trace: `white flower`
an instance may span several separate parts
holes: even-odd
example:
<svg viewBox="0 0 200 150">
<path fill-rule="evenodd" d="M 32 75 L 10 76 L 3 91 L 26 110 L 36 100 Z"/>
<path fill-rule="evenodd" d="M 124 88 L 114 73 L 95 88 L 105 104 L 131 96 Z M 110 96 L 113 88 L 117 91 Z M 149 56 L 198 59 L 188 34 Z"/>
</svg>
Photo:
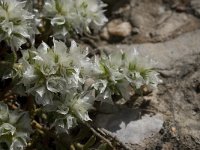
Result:
<svg viewBox="0 0 200 150">
<path fill-rule="evenodd" d="M 76 126 L 77 124 L 77 119 L 71 115 L 69 114 L 64 114 L 66 115 L 62 115 L 60 118 L 58 114 L 57 119 L 56 117 L 55 121 L 51 126 L 51 127 L 55 127 L 56 128 L 56 132 L 59 133 L 64 133 L 62 132 L 67 133 L 68 133 L 68 130 Z"/>
<path fill-rule="evenodd" d="M 45 2 L 44 9 L 44 16 L 49 19 L 51 20 L 51 24 L 53 27 L 54 33 L 54 37 L 63 39 L 67 36 L 66 35 L 74 31 L 78 33 L 81 33 L 85 31 L 90 31 L 90 27 L 94 28 L 98 28 L 102 26 L 107 20 L 107 18 L 103 15 L 104 11 L 101 9 L 107 6 L 100 1 L 98 0 L 48 0 Z"/>
<path fill-rule="evenodd" d="M 26 68 L 26 69 L 23 74 L 23 81 L 21 81 L 25 84 L 23 85 L 26 85 L 30 84 L 36 81 L 38 77 L 36 73 L 35 74 L 36 71 L 34 67 L 30 65 Z"/>
<path fill-rule="evenodd" d="M 7 105 L 2 102 L 0 102 L 0 112 L 4 112 L 2 113 L 0 113 L 0 145 L 5 143 L 10 150 L 14 150 L 18 149 L 23 150 L 27 146 L 27 142 L 29 139 L 30 134 L 32 131 L 30 123 L 30 119 L 28 114 L 27 112 L 9 111 Z M 2 148 L 1 146 L 0 148 Z"/>
<path fill-rule="evenodd" d="M 55 103 L 53 101 L 54 95 L 45 88 L 44 89 L 44 93 L 38 93 L 41 91 L 38 91 L 39 89 L 36 90 L 35 99 L 36 103 L 39 104 L 44 105 L 42 106 L 51 105 Z M 40 88 L 42 88 L 41 86 Z"/>
<path fill-rule="evenodd" d="M 135 89 L 132 90 L 135 90 L 140 89 L 141 86 L 148 85 L 152 87 L 156 88 L 160 81 L 158 77 L 158 73 L 155 71 L 151 69 L 151 62 L 153 62 L 146 58 L 148 57 L 143 58 L 134 48 L 134 52 L 122 52 L 124 51 L 112 53 L 111 55 L 102 55 L 100 58 L 96 57 L 93 66 L 95 66 L 93 71 L 96 73 L 90 74 L 93 78 L 94 82 L 91 87 L 95 89 L 98 93 L 96 99 L 101 101 L 106 99 L 110 100 L 113 94 L 117 95 L 121 95 L 124 99 L 128 100 L 129 97 L 130 99 L 130 91 L 133 91 L 129 88 L 131 87 Z M 128 94 L 124 93 L 126 91 Z"/>
<path fill-rule="evenodd" d="M 156 71 L 152 70 L 152 66 L 156 63 L 150 59 L 146 56 L 142 56 L 138 53 L 136 49 L 134 49 L 133 52 L 125 53 L 124 60 L 124 67 L 123 72 L 127 80 L 135 85 L 136 89 L 138 89 L 143 85 L 149 85 L 155 88 L 158 86 L 156 85 L 162 82 L 158 77 L 159 74 Z"/>
<path fill-rule="evenodd" d="M 107 5 L 103 3 L 99 0 L 76 0 L 76 4 L 77 8 L 79 8 L 80 13 L 79 14 L 81 17 L 81 19 L 89 24 L 92 23 L 96 26 L 100 26 L 104 25 L 105 22 L 107 22 L 107 18 L 105 17 L 103 12 L 105 11 L 101 9 Z"/>
<path fill-rule="evenodd" d="M 75 116 L 84 121 L 88 121 L 92 119 L 89 118 L 88 111 L 92 109 L 93 107 L 94 98 L 90 95 L 86 95 L 84 96 L 74 96 L 74 98 L 70 100 L 68 106 L 69 104 L 69 108 L 72 112 L 73 114 L 74 112 Z"/>
<path fill-rule="evenodd" d="M 70 80 L 69 84 L 70 82 L 72 86 L 73 85 L 75 88 L 79 89 L 77 88 L 84 84 L 85 80 L 84 79 L 80 77 L 80 69 L 76 68 L 74 68 L 74 71 L 76 72 L 73 73 L 71 78 L 68 80 Z"/>
<path fill-rule="evenodd" d="M 56 105 L 54 105 L 54 108 L 56 108 L 56 111 L 54 110 L 56 114 L 54 124 L 53 122 L 52 127 L 55 127 L 57 132 L 59 133 L 62 132 L 66 132 L 73 127 L 75 127 L 80 120 L 83 121 L 87 121 L 92 120 L 89 118 L 88 111 L 92 109 L 93 109 L 94 98 L 91 94 L 90 92 L 78 94 L 76 90 L 70 90 L 69 92 L 61 95 L 60 98 L 60 99 Z M 78 119 L 79 121 L 76 120 Z"/>
<path fill-rule="evenodd" d="M 53 38 L 54 47 L 53 45 L 53 50 L 55 54 L 57 61 L 58 62 L 62 65 L 65 66 L 63 65 L 67 65 L 69 64 L 69 60 L 67 58 L 68 56 L 67 51 L 68 53 L 68 49 L 64 43 L 60 41 L 58 41 L 54 39 Z"/>
<path fill-rule="evenodd" d="M 99 90 L 101 94 L 102 93 L 105 92 L 105 91 L 107 87 L 108 81 L 106 80 L 100 80 L 98 81 L 93 84 L 92 83 L 92 88 L 93 86 L 95 90 Z"/>
<path fill-rule="evenodd" d="M 34 33 L 33 32 L 33 28 L 31 24 L 32 23 L 33 15 L 26 10 L 24 9 L 25 5 L 25 2 L 20 2 L 16 0 L 1 0 L 0 3 L 0 40 L 4 40 L 14 49 L 18 49 L 23 44 L 27 42 L 26 38 L 29 38 L 30 40 L 30 34 Z"/>
<path fill-rule="evenodd" d="M 78 90 L 82 90 L 82 86 L 85 81 L 84 72 L 85 68 L 85 64 L 90 61 L 86 57 L 87 52 L 85 53 L 80 47 L 76 45 L 75 41 L 72 41 L 71 47 L 67 48 L 65 44 L 62 42 L 54 39 L 53 42 L 54 43 L 53 47 L 49 47 L 44 41 L 37 49 L 33 48 L 29 50 L 22 52 L 22 58 L 18 61 L 22 67 L 20 75 L 21 80 L 17 85 L 23 85 L 27 94 L 32 94 L 35 98 L 37 104 L 41 104 L 44 106 L 48 104 L 54 104 L 55 97 L 59 94 L 64 94 L 69 91 L 73 89 Z"/>
</svg>

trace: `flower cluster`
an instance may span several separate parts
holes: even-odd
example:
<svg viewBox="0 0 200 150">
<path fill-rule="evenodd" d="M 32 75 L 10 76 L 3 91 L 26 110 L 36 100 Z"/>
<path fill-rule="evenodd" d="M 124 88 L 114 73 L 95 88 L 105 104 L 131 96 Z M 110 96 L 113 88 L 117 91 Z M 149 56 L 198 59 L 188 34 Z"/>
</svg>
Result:
<svg viewBox="0 0 200 150">
<path fill-rule="evenodd" d="M 24 2 L 20 2 L 16 0 L 0 0 L 0 41 L 4 40 L 5 41 L 6 41 L 8 45 L 12 47 L 12 49 L 16 49 L 20 48 L 21 45 L 27 42 L 27 40 L 25 39 L 30 39 L 30 35 L 33 33 L 32 28 L 30 24 L 31 24 L 33 17 L 34 16 L 25 9 L 24 8 L 26 3 Z"/>
<path fill-rule="evenodd" d="M 27 146 L 27 142 L 29 139 L 30 134 L 32 131 L 30 124 L 30 119 L 28 113 L 24 112 L 13 111 L 9 111 L 7 105 L 2 102 L 0 102 L 0 148 L 1 150 L 5 150 L 9 149 L 11 150 L 15 150 L 17 149 L 22 150 Z"/>
<path fill-rule="evenodd" d="M 101 10 L 107 5 L 104 4 L 99 0 L 52 0 L 48 0 L 45 2 L 44 9 L 44 17 L 49 18 L 54 31 L 54 37 L 60 38 L 64 37 L 70 32 L 74 31 L 78 33 L 82 33 L 84 31 L 90 31 L 90 28 L 98 28 L 104 24 L 107 20 L 103 13 L 105 11 Z"/>
<path fill-rule="evenodd" d="M 21 68 L 20 81 L 18 85 L 22 87 L 26 94 L 33 95 L 37 104 L 42 105 L 47 112 L 56 112 L 57 114 L 55 121 L 53 124 L 58 128 L 68 129 L 76 124 L 76 118 L 85 121 L 89 121 L 88 111 L 93 108 L 93 104 L 95 100 L 100 101 L 112 101 L 112 95 L 121 95 L 122 98 L 127 99 L 127 87 L 131 86 L 134 90 L 139 88 L 144 85 L 156 86 L 160 82 L 157 76 L 158 74 L 147 67 L 144 69 L 138 59 L 137 61 L 138 55 L 134 51 L 132 55 L 121 52 L 106 56 L 103 55 L 98 57 L 88 58 L 87 55 L 87 50 L 84 50 L 73 41 L 70 48 L 67 48 L 64 43 L 56 40 L 53 40 L 54 45 L 51 49 L 47 44 L 43 43 L 36 49 L 34 48 L 22 52 L 23 57 L 19 61 Z M 90 84 L 87 84 L 88 80 L 91 80 Z"/>
<path fill-rule="evenodd" d="M 101 93 L 97 96 L 103 97 L 104 100 L 112 100 L 112 94 L 121 95 L 124 99 L 128 100 L 130 96 L 128 96 L 129 92 L 128 91 L 128 87 L 130 87 L 134 90 L 138 90 L 142 86 L 146 85 L 151 87 L 153 88 L 158 86 L 156 85 L 162 81 L 158 78 L 158 73 L 152 70 L 150 63 L 151 62 L 144 62 L 148 59 L 144 59 L 140 56 L 139 55 L 135 49 L 134 50 L 133 52 L 128 52 L 124 53 L 123 51 L 119 52 L 112 53 L 111 55 L 107 56 L 106 55 L 101 57 L 101 58 L 96 59 L 95 64 L 94 64 L 96 72 L 99 74 L 94 77 L 95 82 L 92 86 Z"/>
<path fill-rule="evenodd" d="M 84 79 L 83 74 L 84 70 L 87 70 L 86 67 L 89 68 L 90 64 L 89 60 L 86 57 L 88 51 L 81 51 L 80 46 L 79 48 L 73 40 L 70 48 L 67 48 L 63 42 L 58 41 L 54 40 L 54 45 L 51 49 L 47 44 L 43 43 L 36 49 L 34 48 L 22 52 L 23 56 L 19 61 L 22 67 L 21 74 L 21 80 L 17 86 L 21 85 L 22 89 L 26 94 L 30 94 L 34 96 L 37 104 L 42 105 L 46 111 L 55 111 L 62 116 L 63 114 L 68 116 L 67 119 L 73 118 L 72 114 L 85 121 L 89 121 L 89 117 L 87 111 L 92 108 L 93 100 L 87 96 L 83 90 Z M 69 120 L 68 127 L 72 126 Z"/>
</svg>

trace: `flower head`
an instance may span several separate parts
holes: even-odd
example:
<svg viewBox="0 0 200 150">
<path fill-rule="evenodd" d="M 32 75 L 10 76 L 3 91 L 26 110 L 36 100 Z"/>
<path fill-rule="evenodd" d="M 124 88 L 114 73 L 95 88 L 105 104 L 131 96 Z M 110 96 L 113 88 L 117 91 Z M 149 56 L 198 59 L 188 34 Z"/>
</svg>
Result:
<svg viewBox="0 0 200 150">
<path fill-rule="evenodd" d="M 0 149 L 5 149 L 2 147 L 7 147 L 8 149 L 13 150 L 19 149 L 22 150 L 27 146 L 27 142 L 29 139 L 30 134 L 32 131 L 30 124 L 30 119 L 28 113 L 24 112 L 13 111 L 9 111 L 7 105 L 1 102 L 0 103 Z"/>
<path fill-rule="evenodd" d="M 90 28 L 98 28 L 102 26 L 107 20 L 108 19 L 104 16 L 102 8 L 106 6 L 99 0 L 70 0 L 64 1 L 66 0 L 49 0 L 45 2 L 44 9 L 44 16 L 50 19 L 51 24 L 53 27 L 54 33 L 54 37 L 63 39 L 67 35 L 73 31 L 74 32 L 81 33 L 85 31 L 90 31 Z"/>
<path fill-rule="evenodd" d="M 65 44 L 62 42 L 54 40 L 54 45 L 51 49 L 47 44 L 43 43 L 36 49 L 32 48 L 31 50 L 23 51 L 22 53 L 23 57 L 19 61 L 22 67 L 21 74 L 21 80 L 18 85 L 23 85 L 27 94 L 33 94 L 36 98 L 36 102 L 43 105 L 52 104 L 55 95 L 67 92 L 69 90 L 75 88 L 79 88 L 85 82 L 82 75 L 83 65 L 87 63 L 86 54 L 82 53 L 81 48 L 76 45 L 74 41 L 72 41 L 71 47 L 67 48 Z"/>
<path fill-rule="evenodd" d="M 70 92 L 63 94 L 60 96 L 60 100 L 58 100 L 56 101 L 53 107 L 49 108 L 45 107 L 48 112 L 52 112 L 53 110 L 55 117 L 53 124 L 52 122 L 52 127 L 55 127 L 57 132 L 67 132 L 73 127 L 75 127 L 80 120 L 83 121 L 87 121 L 91 120 L 88 113 L 91 109 L 93 109 L 94 98 L 91 94 L 90 92 L 84 93 L 79 93 L 75 90 L 71 90 Z"/>
<path fill-rule="evenodd" d="M 26 10 L 24 9 L 25 5 L 25 2 L 20 2 L 16 0 L 0 0 L 0 40 L 3 40 L 7 42 L 13 49 L 17 49 L 20 48 L 21 45 L 27 42 L 26 38 L 27 39 L 30 39 L 30 36 L 32 32 L 31 26 L 30 25 L 33 18 L 33 15 Z"/>
<path fill-rule="evenodd" d="M 142 86 L 147 85 L 155 88 L 161 81 L 158 77 L 158 73 L 156 71 L 152 70 L 151 66 L 147 58 L 145 58 L 145 59 L 140 56 L 136 50 L 132 51 L 134 52 L 115 52 L 108 56 L 104 56 L 104 55 L 99 58 L 95 59 L 95 73 L 96 73 L 94 77 L 95 82 L 93 83 L 92 87 L 99 92 L 99 96 L 105 100 L 106 99 L 113 99 L 110 97 L 114 94 L 116 95 L 120 95 L 127 100 L 129 96 L 125 93 L 129 93 L 128 88 L 132 86 L 133 90 L 137 90 L 141 88 Z"/>
</svg>

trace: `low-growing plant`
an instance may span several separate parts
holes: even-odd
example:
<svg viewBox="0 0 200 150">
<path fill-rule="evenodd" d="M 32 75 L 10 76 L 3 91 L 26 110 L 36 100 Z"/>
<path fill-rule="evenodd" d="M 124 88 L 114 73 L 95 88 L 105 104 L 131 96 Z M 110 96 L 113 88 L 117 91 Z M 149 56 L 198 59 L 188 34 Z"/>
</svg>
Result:
<svg viewBox="0 0 200 150">
<path fill-rule="evenodd" d="M 16 0 L 1 0 L 0 3 L 0 41 L 4 41 L 14 50 L 15 50 L 19 49 L 21 45 L 26 43 L 28 38 L 29 39 L 30 39 L 33 33 L 33 24 L 34 15 L 24 8 L 26 3 L 25 1 L 21 2 L 20 2 Z"/>
<path fill-rule="evenodd" d="M 68 36 L 69 38 L 70 34 L 72 34 L 76 33 L 81 34 L 84 32 L 90 32 L 90 29 L 96 29 L 101 27 L 107 20 L 107 19 L 104 15 L 104 11 L 103 9 L 106 5 L 99 0 L 68 0 L 67 5 L 65 0 L 48 0 L 46 1 L 45 1 L 42 13 L 45 19 L 49 20 L 50 23 L 53 28 L 52 27 L 53 32 L 53 36 L 58 39 L 64 39 Z"/>
<path fill-rule="evenodd" d="M 81 124 L 87 127 L 94 133 L 81 148 L 88 148 L 94 144 L 96 140 L 96 136 L 102 139 L 112 147 L 112 145 L 89 124 L 92 120 L 89 112 L 97 109 L 95 103 L 100 102 L 106 102 L 115 104 L 113 97 L 117 96 L 128 101 L 130 98 L 130 89 L 133 91 L 139 90 L 144 86 L 155 88 L 160 81 L 157 72 L 153 70 L 145 58 L 140 57 L 136 50 L 127 52 L 122 51 L 113 53 L 109 55 L 103 54 L 89 57 L 88 49 L 72 40 L 70 46 L 66 46 L 65 39 L 70 36 L 77 34 L 81 35 L 84 32 L 89 32 L 102 26 L 107 20 L 103 13 L 103 9 L 106 5 L 98 0 L 46 0 L 41 10 L 34 11 L 31 13 L 28 9 L 26 1 L 8 0 L 0 0 L 0 41 L 7 42 L 8 48 L 0 57 L 3 61 L 0 62 L 0 66 L 7 68 L 3 65 L 9 64 L 9 68 L 0 71 L 4 72 L 1 78 L 3 82 L 10 78 L 13 80 L 7 87 L 12 92 L 18 95 L 18 99 L 7 95 L 8 90 L 1 92 L 0 113 L 0 145 L 1 149 L 8 149 L 12 150 L 29 148 L 33 148 L 36 138 L 51 134 L 52 130 L 56 138 L 63 134 L 71 134 L 71 130 Z M 50 27 L 53 32 L 49 36 L 53 37 L 50 42 L 34 43 L 28 48 L 22 48 L 23 44 L 27 43 L 27 40 L 33 41 L 36 33 L 35 27 L 42 28 L 39 24 L 43 20 L 50 23 Z M 17 61 L 9 61 L 4 58 L 5 53 L 10 54 L 9 47 L 10 47 Z M 99 149 L 106 149 L 105 143 L 99 145 Z M 83 129 L 79 133 L 85 133 Z M 36 49 L 35 45 L 39 45 Z"/>
<path fill-rule="evenodd" d="M 9 111 L 9 110 L 6 104 L 2 102 L 0 102 L 0 149 L 8 149 L 12 150 L 23 149 L 27 146 L 28 141 L 30 138 L 30 134 L 32 131 L 32 129 L 30 125 L 30 118 L 28 114 L 28 112 L 20 112 L 16 110 L 14 111 Z"/>
</svg>

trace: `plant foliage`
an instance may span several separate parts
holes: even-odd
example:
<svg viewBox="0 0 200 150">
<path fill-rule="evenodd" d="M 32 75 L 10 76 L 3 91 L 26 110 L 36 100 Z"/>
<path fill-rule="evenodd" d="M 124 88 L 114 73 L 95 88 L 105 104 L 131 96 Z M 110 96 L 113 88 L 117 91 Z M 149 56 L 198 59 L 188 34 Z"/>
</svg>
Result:
<svg viewBox="0 0 200 150">
<path fill-rule="evenodd" d="M 36 139 L 50 135 L 48 138 L 53 137 L 51 131 L 53 131 L 57 138 L 63 134 L 71 135 L 70 131 L 81 124 L 90 129 L 95 134 L 88 137 L 83 136 L 86 142 L 83 144 L 74 144 L 84 149 L 88 149 L 96 144 L 98 134 L 93 129 L 88 123 L 91 119 L 90 112 L 97 109 L 95 103 L 100 102 L 106 102 L 114 104 L 114 96 L 119 96 L 127 101 L 131 98 L 129 90 L 135 91 L 140 89 L 144 86 L 156 88 L 160 81 L 158 77 L 158 73 L 151 68 L 151 62 L 146 58 L 141 57 L 136 50 L 125 52 L 116 52 L 109 55 L 103 54 L 89 57 L 88 49 L 72 40 L 70 46 L 66 46 L 66 38 L 76 35 L 82 35 L 85 31 L 90 33 L 94 30 L 98 30 L 108 20 L 104 15 L 104 8 L 106 5 L 99 0 L 45 0 L 41 8 L 36 8 L 33 12 L 28 1 L 8 0 L 0 0 L 0 39 L 1 45 L 4 41 L 8 46 L 3 46 L 0 55 L 0 66 L 2 81 L 6 83 L 8 78 L 12 78 L 12 82 L 7 87 L 3 87 L 9 91 L 0 91 L 0 149 L 21 150 L 32 146 Z M 47 26 L 41 23 L 44 22 L 49 25 L 50 34 L 47 34 L 49 41 L 34 43 L 37 39 L 36 36 L 42 27 L 46 28 Z M 97 145 L 98 149 L 107 149 L 107 144 L 103 143 Z M 7 95 L 10 91 L 18 95 L 19 99 Z M 28 41 L 32 41 L 32 45 L 23 49 L 23 45 L 28 43 Z M 42 38 L 45 32 L 40 32 Z M 25 101 L 20 101 L 23 97 L 25 97 Z M 79 133 L 85 133 L 83 129 Z M 61 144 L 59 147 L 66 147 Z"/>
</svg>

